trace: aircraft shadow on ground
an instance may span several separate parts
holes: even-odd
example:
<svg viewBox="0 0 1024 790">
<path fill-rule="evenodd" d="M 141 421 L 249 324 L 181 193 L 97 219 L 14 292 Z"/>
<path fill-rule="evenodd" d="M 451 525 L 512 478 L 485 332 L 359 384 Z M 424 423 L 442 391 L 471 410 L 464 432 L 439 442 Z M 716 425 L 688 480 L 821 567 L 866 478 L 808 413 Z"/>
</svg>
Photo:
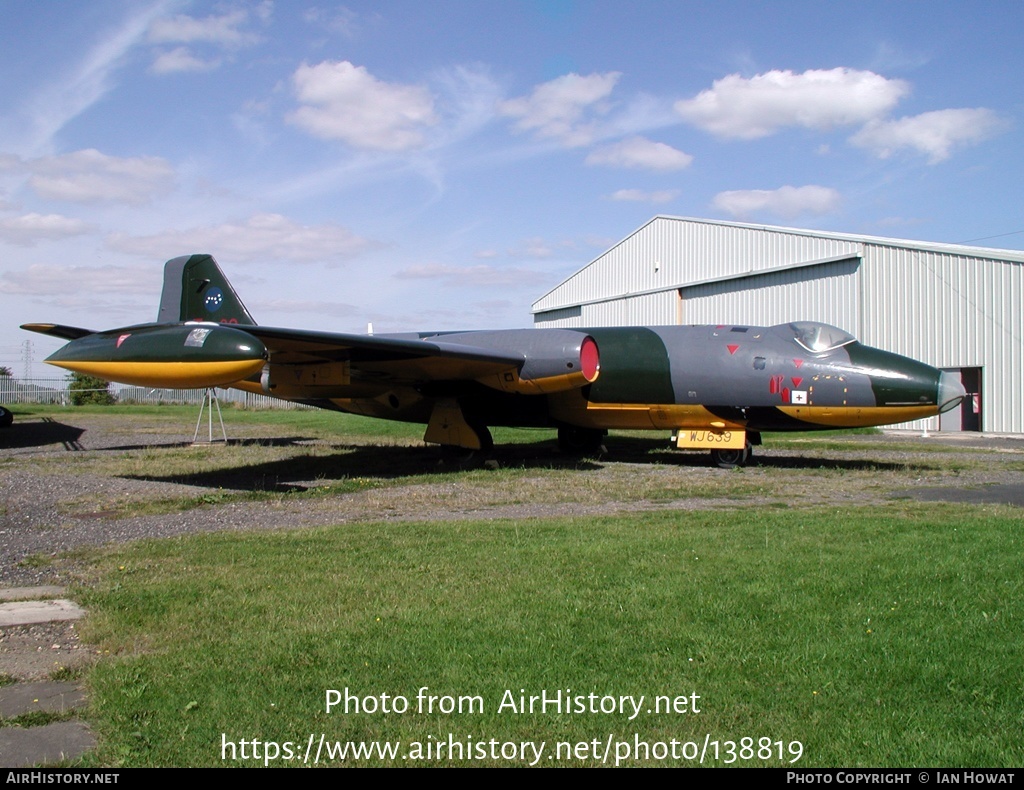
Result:
<svg viewBox="0 0 1024 790">
<path fill-rule="evenodd" d="M 18 449 L 51 445 L 63 445 L 68 451 L 78 451 L 84 449 L 79 442 L 86 430 L 61 423 L 48 417 L 40 419 L 20 422 L 16 419 L 14 423 L 0 432 L 0 449 Z"/>
<path fill-rule="evenodd" d="M 252 439 L 228 440 L 227 447 L 286 447 L 303 445 L 315 441 L 310 437 L 297 436 L 293 437 L 283 437 Z M 204 442 L 179 441 L 156 444 L 152 443 L 146 443 L 103 447 L 98 449 L 116 451 L 130 451 L 156 449 L 166 449 L 209 446 L 225 446 L 223 441 L 216 441 L 212 443 Z"/>
<path fill-rule="evenodd" d="M 303 455 L 256 464 L 243 463 L 205 472 L 170 475 L 125 475 L 129 479 L 164 482 L 240 491 L 300 492 L 316 485 L 323 485 L 356 479 L 385 479 L 459 473 L 476 468 L 484 468 L 485 461 L 493 461 L 500 467 L 550 469 L 561 468 L 585 471 L 602 468 L 596 460 L 576 458 L 559 454 L 552 443 L 525 446 L 533 448 L 533 452 L 525 452 L 522 444 L 502 447 L 484 457 L 475 457 L 469 460 L 445 458 L 437 447 L 348 445 L 341 443 L 331 445 L 334 453 L 326 455 Z"/>
<path fill-rule="evenodd" d="M 729 473 L 709 466 L 708 453 L 690 453 L 673 450 L 663 441 L 623 437 L 607 444 L 608 452 L 589 457 L 576 457 L 560 453 L 553 441 L 499 445 L 484 457 L 478 456 L 468 460 L 446 458 L 437 447 L 426 446 L 370 446 L 339 443 L 331 445 L 332 455 L 305 455 L 248 465 L 241 458 L 237 464 L 211 471 L 168 475 L 125 475 L 127 479 L 154 481 L 239 491 L 301 492 L 312 487 L 355 479 L 390 479 L 442 474 L 457 474 L 473 468 L 522 469 L 565 469 L 583 472 L 600 470 L 610 462 L 707 468 L 709 473 Z M 791 470 L 897 471 L 906 469 L 907 465 L 865 460 L 758 456 L 753 461 L 760 467 Z M 290 446 L 302 442 L 297 436 L 274 439 L 231 442 L 229 446 Z"/>
<path fill-rule="evenodd" d="M 753 467 L 801 470 L 880 471 L 896 471 L 909 469 L 932 470 L 937 468 L 926 463 L 894 463 L 872 460 L 773 455 L 773 450 L 755 447 L 749 466 Z M 691 467 L 706 467 L 715 471 L 721 471 L 711 465 L 708 451 L 682 451 L 672 448 L 666 441 L 627 437 L 616 437 L 608 446 L 611 453 L 604 460 L 638 463 L 663 464 Z"/>
<path fill-rule="evenodd" d="M 918 462 L 902 463 L 894 463 L 875 460 L 848 459 L 810 458 L 794 456 L 769 456 L 770 450 L 765 450 L 754 457 L 752 464 L 763 468 L 786 469 L 856 471 L 904 471 L 908 470 L 937 471 L 940 467 L 927 463 Z"/>
</svg>

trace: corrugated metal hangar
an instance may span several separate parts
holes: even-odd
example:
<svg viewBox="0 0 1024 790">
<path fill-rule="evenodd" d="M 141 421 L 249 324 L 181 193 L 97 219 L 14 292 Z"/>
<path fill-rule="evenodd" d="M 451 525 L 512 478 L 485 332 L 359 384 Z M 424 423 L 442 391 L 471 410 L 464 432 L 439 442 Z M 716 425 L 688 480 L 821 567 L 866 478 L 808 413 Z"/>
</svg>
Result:
<svg viewBox="0 0 1024 790">
<path fill-rule="evenodd" d="M 806 320 L 830 323 L 851 332 L 866 344 L 908 356 L 946 370 L 958 370 L 969 396 L 961 408 L 910 426 L 919 428 L 1024 433 L 1024 252 L 666 216 L 656 217 L 533 303 L 536 327 L 588 327 L 627 325 L 702 324 L 770 325 Z"/>
</svg>

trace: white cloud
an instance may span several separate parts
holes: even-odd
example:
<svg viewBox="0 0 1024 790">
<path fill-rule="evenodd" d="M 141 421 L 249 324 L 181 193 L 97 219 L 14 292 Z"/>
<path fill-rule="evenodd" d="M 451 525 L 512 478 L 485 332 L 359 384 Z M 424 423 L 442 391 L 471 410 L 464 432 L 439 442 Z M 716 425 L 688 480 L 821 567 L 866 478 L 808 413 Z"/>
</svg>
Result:
<svg viewBox="0 0 1024 790">
<path fill-rule="evenodd" d="M 140 43 L 155 17 L 163 13 L 173 0 L 160 0 L 145 5 L 133 3 L 130 16 L 106 38 L 99 41 L 87 54 L 81 62 L 31 99 L 28 109 L 32 125 L 31 134 L 25 142 L 24 150 L 35 152 L 45 151 L 55 135 L 62 127 L 101 99 L 113 86 L 112 76 L 124 63 L 129 52 Z"/>
<path fill-rule="evenodd" d="M 508 250 L 510 255 L 519 257 L 546 258 L 554 255 L 554 250 L 551 244 L 541 237 L 532 237 L 524 240 L 521 248 Z M 564 242 L 562 246 L 568 246 Z"/>
<path fill-rule="evenodd" d="M 830 188 L 814 185 L 801 186 L 803 187 L 784 186 L 775 190 L 742 190 L 722 192 L 715 196 L 712 205 L 716 208 L 737 217 L 747 217 L 760 212 L 768 213 L 789 219 L 805 214 L 822 214 L 837 210 L 841 200 L 839 192 Z"/>
<path fill-rule="evenodd" d="M 620 240 L 612 236 L 600 236 L 592 235 L 584 237 L 583 242 L 586 246 L 597 249 L 604 250 L 609 249 Z"/>
<path fill-rule="evenodd" d="M 567 74 L 535 87 L 531 95 L 500 102 L 498 109 L 501 115 L 518 119 L 516 126 L 523 131 L 535 131 L 541 137 L 558 139 L 565 145 L 573 147 L 590 143 L 594 135 L 593 125 L 582 122 L 588 110 L 599 112 L 605 111 L 604 101 L 610 95 L 620 76 L 619 71 L 583 76 L 573 73 Z"/>
<path fill-rule="evenodd" d="M 341 140 L 356 148 L 390 151 L 401 151 L 422 146 L 424 142 L 423 128 L 437 123 L 431 93 L 425 87 L 383 82 L 370 74 L 365 68 L 346 61 L 326 61 L 314 66 L 302 65 L 294 73 L 293 80 L 297 97 L 303 105 L 288 116 L 288 120 L 316 137 Z"/>
<path fill-rule="evenodd" d="M 147 32 L 149 40 L 155 43 L 185 43 L 200 42 L 232 47 L 239 47 L 257 43 L 260 39 L 259 35 L 239 29 L 248 21 L 249 13 L 244 10 L 236 10 L 219 16 L 213 15 L 203 18 L 180 15 L 155 19 Z"/>
<path fill-rule="evenodd" d="M 617 167 L 638 168 L 660 171 L 667 171 L 684 169 L 692 163 L 693 157 L 666 144 L 649 140 L 639 136 L 634 136 L 614 144 L 596 149 L 588 155 L 585 161 L 587 165 L 604 165 Z"/>
<path fill-rule="evenodd" d="M 361 313 L 361 308 L 346 303 L 312 300 L 275 299 L 271 300 L 256 301 L 252 303 L 255 314 L 271 313 L 300 314 L 308 314 L 312 313 L 337 317 L 349 317 Z"/>
<path fill-rule="evenodd" d="M 93 267 L 39 264 L 32 264 L 26 270 L 19 272 L 5 272 L 2 276 L 5 291 L 9 293 L 44 296 L 90 293 L 148 294 L 159 285 L 154 277 L 152 267 L 108 266 Z"/>
<path fill-rule="evenodd" d="M 157 18 L 148 29 L 148 41 L 155 44 L 182 44 L 231 51 L 254 45 L 262 41 L 262 35 L 246 29 L 252 15 L 259 22 L 265 24 L 269 21 L 273 3 L 265 2 L 250 9 L 238 9 L 222 14 L 198 18 L 182 14 Z M 220 57 L 201 57 L 187 46 L 178 46 L 171 49 L 157 49 L 150 71 L 159 75 L 213 71 L 225 61 Z"/>
<path fill-rule="evenodd" d="M 467 267 L 462 267 L 437 263 L 413 266 L 395 273 L 394 277 L 400 279 L 426 279 L 439 280 L 444 284 L 450 286 L 481 287 L 485 286 L 496 287 L 509 287 L 532 286 L 547 282 L 549 276 L 539 271 L 515 267 L 503 268 L 483 264 Z"/>
<path fill-rule="evenodd" d="M 279 214 L 257 214 L 245 221 L 137 237 L 114 233 L 107 240 L 108 246 L 118 251 L 160 258 L 169 258 L 176 255 L 204 252 L 216 254 L 220 258 L 248 262 L 315 262 L 339 263 L 356 255 L 371 246 L 371 242 L 354 234 L 344 227 L 331 223 L 312 226 L 299 225 Z"/>
<path fill-rule="evenodd" d="M 690 99 L 677 102 L 674 109 L 688 122 L 718 136 L 750 140 L 767 136 L 786 126 L 826 129 L 867 122 L 887 113 L 909 90 L 909 85 L 902 80 L 885 78 L 873 72 L 836 68 L 829 70 L 809 70 L 799 74 L 788 71 L 773 70 L 747 79 L 735 74 L 716 80 L 711 88 Z"/>
<path fill-rule="evenodd" d="M 501 94 L 500 88 L 491 76 L 488 69 L 482 66 L 458 66 L 433 71 L 430 76 L 431 85 L 436 92 L 436 102 L 444 115 L 445 133 L 433 140 L 434 144 L 448 144 L 472 136 L 493 120 L 496 106 Z"/>
<path fill-rule="evenodd" d="M 20 216 L 0 219 L 0 240 L 21 246 L 32 246 L 40 241 L 61 239 L 86 234 L 93 228 L 84 221 L 54 214 L 45 215 L 31 213 Z"/>
<path fill-rule="evenodd" d="M 85 203 L 112 202 L 134 205 L 144 204 L 156 195 L 168 193 L 174 184 L 174 171 L 166 160 L 156 157 L 121 158 L 106 155 L 94 149 L 86 149 L 62 155 L 38 158 L 21 163 L 23 168 L 31 173 L 30 187 L 43 198 Z"/>
<path fill-rule="evenodd" d="M 205 60 L 195 56 L 186 47 L 178 47 L 172 50 L 163 52 L 156 57 L 150 68 L 152 72 L 161 75 L 167 74 L 211 71 L 219 67 L 222 62 L 218 59 L 209 59 Z"/>
<path fill-rule="evenodd" d="M 339 33 L 349 38 L 354 38 L 359 28 L 359 18 L 355 12 L 343 6 L 329 10 L 315 7 L 303 12 L 302 17 L 304 21 L 310 24 L 319 26 L 331 32 Z"/>
<path fill-rule="evenodd" d="M 880 158 L 887 158 L 899 149 L 910 149 L 928 155 L 930 165 L 948 159 L 954 148 L 977 143 L 1000 131 L 1004 124 L 997 114 L 990 110 L 982 108 L 965 108 L 934 111 L 889 121 L 873 120 L 849 139 L 852 144 L 871 150 Z"/>
<path fill-rule="evenodd" d="M 666 190 L 644 191 L 637 189 L 620 189 L 610 195 L 611 200 L 624 201 L 647 202 L 656 204 L 669 202 L 674 199 L 680 194 L 680 190 Z"/>
</svg>

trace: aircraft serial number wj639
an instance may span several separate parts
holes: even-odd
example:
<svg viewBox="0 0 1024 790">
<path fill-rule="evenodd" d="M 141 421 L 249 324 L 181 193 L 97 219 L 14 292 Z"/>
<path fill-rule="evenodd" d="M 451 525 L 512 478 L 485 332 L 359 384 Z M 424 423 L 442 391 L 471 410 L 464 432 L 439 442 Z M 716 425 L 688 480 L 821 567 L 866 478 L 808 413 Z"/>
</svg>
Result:
<svg viewBox="0 0 1024 790">
<path fill-rule="evenodd" d="M 27 324 L 22 328 L 71 340 L 46 362 L 115 382 L 165 388 L 232 387 L 336 410 L 426 425 L 425 442 L 477 451 L 492 446 L 488 426 L 556 427 L 561 446 L 570 452 L 598 448 L 608 429 L 670 430 L 679 448 L 710 449 L 714 462 L 725 467 L 744 464 L 763 430 L 805 430 L 890 424 L 932 416 L 956 406 L 966 394 L 956 377 L 914 360 L 866 346 L 841 329 L 812 321 L 771 326 L 680 326 L 505 330 L 364 335 L 257 326 L 211 255 L 190 255 L 167 261 L 157 323 L 101 331 L 51 324 Z"/>
</svg>

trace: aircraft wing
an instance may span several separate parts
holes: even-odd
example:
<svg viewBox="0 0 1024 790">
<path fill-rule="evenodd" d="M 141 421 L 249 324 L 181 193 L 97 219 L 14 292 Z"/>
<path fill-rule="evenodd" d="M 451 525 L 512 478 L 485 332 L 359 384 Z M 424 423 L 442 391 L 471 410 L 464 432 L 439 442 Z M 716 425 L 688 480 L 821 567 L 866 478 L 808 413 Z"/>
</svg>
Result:
<svg viewBox="0 0 1024 790">
<path fill-rule="evenodd" d="M 338 333 L 259 326 L 238 326 L 239 330 L 258 338 L 265 345 L 273 365 L 307 365 L 321 363 L 348 362 L 353 374 L 369 374 L 375 381 L 395 383 L 459 379 L 466 380 L 478 379 L 521 368 L 527 360 L 523 354 L 508 350 L 479 347 L 474 345 L 416 338 Z"/>
<path fill-rule="evenodd" d="M 100 332 L 54 324 L 27 324 L 23 328 L 72 341 L 47 359 L 51 364 L 113 381 L 146 386 L 181 388 L 228 385 L 245 380 L 270 389 L 278 398 L 348 397 L 398 386 L 417 386 L 433 382 L 475 382 L 500 390 L 525 394 L 539 394 L 581 387 L 595 380 L 600 366 L 596 344 L 587 334 L 571 330 L 499 330 L 421 335 L 361 335 L 228 323 L 184 322 L 138 325 Z"/>
</svg>

